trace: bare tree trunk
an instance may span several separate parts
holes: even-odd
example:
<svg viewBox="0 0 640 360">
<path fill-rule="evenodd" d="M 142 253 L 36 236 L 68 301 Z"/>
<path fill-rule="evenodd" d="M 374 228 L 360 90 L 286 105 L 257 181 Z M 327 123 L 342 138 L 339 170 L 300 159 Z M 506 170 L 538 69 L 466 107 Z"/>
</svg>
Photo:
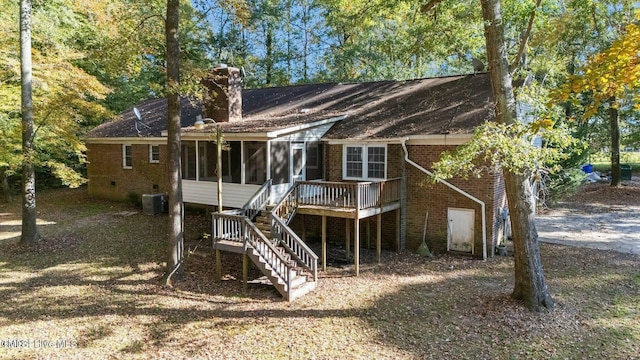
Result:
<svg viewBox="0 0 640 360">
<path fill-rule="evenodd" d="M 167 12 L 165 28 L 167 51 L 167 66 L 168 136 L 167 141 L 168 145 L 169 179 L 170 188 L 169 195 L 169 231 L 167 245 L 167 267 L 162 282 L 170 286 L 172 276 L 181 277 L 183 273 L 183 217 L 183 208 L 181 178 L 181 133 L 181 117 L 180 98 L 178 86 L 180 81 L 179 57 L 180 53 L 178 38 L 179 12 L 179 0 L 167 0 Z"/>
<path fill-rule="evenodd" d="M 537 233 L 535 229 L 532 196 L 528 174 L 516 174 L 503 169 L 508 202 L 510 209 L 514 245 L 515 285 L 512 297 L 524 301 L 527 307 L 535 311 L 540 311 L 544 309 L 553 309 L 554 303 L 546 285 L 541 263 Z M 515 109 L 515 103 L 504 38 L 500 6 L 500 0 L 481 0 L 485 29 L 486 46 L 494 100 L 496 109 L 496 121 L 507 124 L 516 122 Z"/>
<path fill-rule="evenodd" d="M 7 169 L 3 167 L 4 168 L 0 168 L 0 186 L 2 189 L 4 201 L 7 203 L 9 203 L 13 201 L 10 185 L 8 179 L 7 172 L 6 174 Z"/>
<path fill-rule="evenodd" d="M 39 241 L 39 235 L 36 222 L 36 197 L 34 159 L 35 153 L 33 144 L 34 134 L 34 125 L 32 91 L 32 68 L 31 45 L 31 0 L 21 0 L 20 17 L 21 72 L 22 129 L 22 150 L 23 154 L 22 185 L 22 235 L 20 241 L 22 245 L 29 245 Z"/>
<path fill-rule="evenodd" d="M 533 195 L 528 175 L 514 174 L 504 170 L 505 184 L 512 223 L 511 227 L 514 245 L 515 284 L 512 297 L 524 301 L 529 308 L 536 311 L 540 311 L 545 308 L 551 310 L 554 306 L 554 302 L 547 288 L 542 268 L 539 248 L 538 237 L 534 221 L 534 210 Z"/>
<path fill-rule="evenodd" d="M 614 97 L 609 100 L 609 119 L 611 142 L 611 150 L 610 154 L 611 164 L 611 181 L 610 185 L 614 187 L 621 186 L 620 152 L 620 136 L 619 119 L 618 110 L 613 106 L 617 100 Z"/>
<path fill-rule="evenodd" d="M 266 56 L 266 84 L 267 86 L 271 85 L 272 81 L 272 76 L 274 60 L 273 47 L 273 34 L 272 25 L 269 23 L 267 24 L 265 44 L 266 48 L 265 49 L 266 53 L 265 58 Z"/>
</svg>

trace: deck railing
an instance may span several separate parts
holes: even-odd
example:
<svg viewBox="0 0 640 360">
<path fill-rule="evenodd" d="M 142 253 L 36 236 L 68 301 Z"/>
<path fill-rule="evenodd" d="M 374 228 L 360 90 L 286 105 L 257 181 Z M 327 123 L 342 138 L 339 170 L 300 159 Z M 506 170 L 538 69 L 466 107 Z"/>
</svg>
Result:
<svg viewBox="0 0 640 360">
<path fill-rule="evenodd" d="M 291 287 L 291 273 L 292 267 L 283 255 L 259 230 L 248 218 L 242 215 L 227 214 L 221 213 L 214 213 L 212 216 L 212 234 L 214 249 L 217 242 L 222 240 L 236 242 L 244 246 L 245 252 L 250 247 L 257 253 L 262 260 L 266 262 L 280 280 L 287 285 L 288 292 Z"/>
<path fill-rule="evenodd" d="M 263 184 L 243 207 L 241 212 L 248 218 L 253 220 L 258 213 L 263 209 L 269 201 L 271 193 L 271 178 Z"/>
<path fill-rule="evenodd" d="M 246 218 L 240 214 L 222 213 L 212 213 L 212 234 L 213 244 L 219 241 L 223 240 L 241 243 L 243 242 L 243 229 Z"/>
<path fill-rule="evenodd" d="M 317 281 L 317 267 L 318 257 L 297 235 L 288 225 L 296 212 L 298 203 L 297 196 L 299 189 L 298 185 L 294 185 L 283 197 L 281 201 L 274 207 L 271 213 L 271 236 L 276 239 L 298 263 L 312 273 L 314 281 Z"/>
<path fill-rule="evenodd" d="M 295 214 L 298 204 L 298 198 L 297 194 L 298 190 L 298 186 L 294 185 L 287 191 L 278 204 L 275 205 L 271 213 L 274 214 L 284 221 L 287 226 Z"/>
<path fill-rule="evenodd" d="M 371 182 L 356 182 L 350 183 L 344 182 L 302 181 L 297 183 L 297 204 L 304 205 L 330 207 L 353 208 L 365 209 L 369 208 L 378 207 L 400 200 L 400 190 L 401 178 L 388 179 L 390 180 Z"/>
<path fill-rule="evenodd" d="M 282 219 L 272 214 L 272 234 L 277 234 L 281 244 L 292 256 L 300 265 L 310 271 L 313 277 L 313 281 L 317 281 L 318 271 L 318 256 L 299 238 L 295 232 L 286 225 Z"/>
<path fill-rule="evenodd" d="M 249 245 L 258 253 L 262 260 L 268 264 L 276 275 L 283 283 L 287 285 L 287 292 L 291 292 L 291 273 L 292 267 L 290 266 L 288 261 L 280 251 L 275 248 L 275 247 L 252 222 L 245 218 L 244 220 L 245 224 L 244 231 L 245 251 Z"/>
</svg>

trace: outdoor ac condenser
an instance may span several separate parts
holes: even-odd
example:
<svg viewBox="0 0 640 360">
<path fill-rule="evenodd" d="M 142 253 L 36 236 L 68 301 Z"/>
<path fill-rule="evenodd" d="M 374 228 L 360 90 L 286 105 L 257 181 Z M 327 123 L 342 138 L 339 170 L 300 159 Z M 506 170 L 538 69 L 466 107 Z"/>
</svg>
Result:
<svg viewBox="0 0 640 360">
<path fill-rule="evenodd" d="M 142 205 L 144 214 L 154 215 L 159 214 L 164 212 L 165 208 L 164 204 L 165 202 L 163 194 L 142 194 Z"/>
</svg>

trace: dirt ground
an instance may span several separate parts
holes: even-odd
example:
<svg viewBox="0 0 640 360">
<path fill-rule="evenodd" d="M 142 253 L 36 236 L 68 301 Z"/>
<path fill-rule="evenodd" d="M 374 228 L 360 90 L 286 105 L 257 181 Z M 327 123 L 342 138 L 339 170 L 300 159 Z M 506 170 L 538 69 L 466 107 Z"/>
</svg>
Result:
<svg viewBox="0 0 640 360">
<path fill-rule="evenodd" d="M 640 188 L 640 177 L 634 177 L 629 181 L 624 181 L 621 187 L 614 188 L 605 183 L 585 184 L 578 193 L 553 207 L 540 212 L 536 220 L 540 241 L 544 242 L 606 250 L 612 250 L 625 253 L 640 254 Z"/>
<path fill-rule="evenodd" d="M 552 312 L 533 313 L 510 296 L 514 286 L 514 257 L 498 256 L 482 261 L 465 256 L 441 255 L 431 259 L 408 253 L 383 251 L 381 264 L 375 261 L 375 251 L 361 249 L 361 276 L 353 276 L 352 263 L 340 262 L 344 255 L 330 250 L 331 266 L 322 273 L 315 291 L 289 304 L 270 286 L 250 283 L 244 290 L 241 255 L 229 254 L 222 258 L 225 281 L 214 282 L 214 258 L 208 242 L 197 240 L 207 226 L 203 214 L 187 214 L 185 226 L 187 243 L 184 278 L 170 288 L 157 284 L 164 268 L 167 216 L 147 216 L 129 205 L 90 198 L 84 189 L 63 189 L 39 193 L 38 214 L 43 241 L 30 249 L 14 245 L 19 236 L 20 203 L 0 204 L 0 233 L 14 233 L 0 242 L 0 359 L 399 359 L 637 359 L 640 352 L 640 255 L 542 243 L 540 249 L 547 283 L 557 305 Z M 602 192 L 619 191 L 602 188 Z"/>
</svg>

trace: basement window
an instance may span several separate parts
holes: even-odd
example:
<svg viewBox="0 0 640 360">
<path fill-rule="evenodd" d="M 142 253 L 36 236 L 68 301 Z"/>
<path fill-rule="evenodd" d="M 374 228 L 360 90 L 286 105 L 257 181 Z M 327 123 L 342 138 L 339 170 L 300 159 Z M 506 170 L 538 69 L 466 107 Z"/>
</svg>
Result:
<svg viewBox="0 0 640 360">
<path fill-rule="evenodd" d="M 123 162 L 123 168 L 126 169 L 131 169 L 132 167 L 132 146 L 127 144 L 123 144 L 122 146 Z"/>
</svg>

